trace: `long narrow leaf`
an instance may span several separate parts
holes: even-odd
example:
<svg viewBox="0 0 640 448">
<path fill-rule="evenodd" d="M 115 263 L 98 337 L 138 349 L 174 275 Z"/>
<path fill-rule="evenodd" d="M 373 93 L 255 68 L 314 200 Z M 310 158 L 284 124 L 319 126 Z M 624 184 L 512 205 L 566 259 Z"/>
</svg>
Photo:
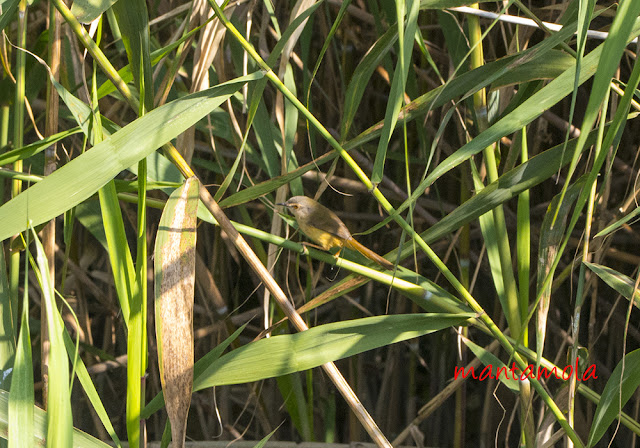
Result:
<svg viewBox="0 0 640 448">
<path fill-rule="evenodd" d="M 404 5 L 404 1 L 398 3 L 398 10 L 400 14 L 398 18 L 399 44 L 399 58 L 395 69 L 381 136 L 377 151 L 372 174 L 371 179 L 374 184 L 378 183 L 382 180 L 387 148 L 396 125 L 404 99 L 407 77 L 411 63 L 411 57 L 417 24 L 419 8 L 419 0 L 407 0 L 406 9 L 407 16 L 404 24 L 404 11 L 401 10 Z"/>
<path fill-rule="evenodd" d="M 596 264 L 584 261 L 583 263 L 596 274 L 602 280 L 608 285 L 624 297 L 633 302 L 634 306 L 640 309 L 640 291 L 635 289 L 635 283 L 631 278 L 612 269 L 606 266 Z"/>
<path fill-rule="evenodd" d="M 369 49 L 356 68 L 349 83 L 345 94 L 344 109 L 341 126 L 341 136 L 343 140 L 346 140 L 363 95 L 372 75 L 382 60 L 390 51 L 397 39 L 398 35 L 395 28 L 390 27 Z"/>
<path fill-rule="evenodd" d="M 8 418 L 10 430 L 8 434 L 9 448 L 27 446 L 33 442 L 34 426 L 34 388 L 33 365 L 29 321 L 29 306 L 27 280 L 25 275 L 25 289 L 23 297 L 23 307 L 21 315 L 20 332 L 17 346 L 15 350 L 15 360 L 12 366 L 8 366 L 11 373 L 11 385 L 8 406 Z M 4 257 L 0 252 L 0 266 L 2 272 L 0 276 L 5 276 Z M 25 271 L 27 268 L 27 262 L 25 257 Z M 10 310 L 9 306 L 4 311 Z"/>
<path fill-rule="evenodd" d="M 37 268 L 35 272 L 41 285 L 43 301 L 46 311 L 47 325 L 49 333 L 50 346 L 49 359 L 49 371 L 55 373 L 49 376 L 47 400 L 48 417 L 47 428 L 47 447 L 65 447 L 71 445 L 73 434 L 73 422 L 71 410 L 71 398 L 69 364 L 63 338 L 63 323 L 56 302 L 52 281 L 50 277 L 47 259 L 42 245 L 34 231 L 33 232 L 37 253 Z"/>
<path fill-rule="evenodd" d="M 194 391 L 218 385 L 239 384 L 305 370 L 389 344 L 417 337 L 459 324 L 473 316 L 472 314 L 412 314 L 410 315 L 399 315 L 379 316 L 349 321 L 338 322 L 315 327 L 303 332 L 289 335 L 282 335 L 260 340 L 235 350 L 213 362 L 194 383 Z M 261 365 L 259 370 L 251 366 Z"/>
<path fill-rule="evenodd" d="M 118 201 L 114 182 L 110 181 L 104 187 L 99 190 L 100 207 L 102 218 L 102 223 L 107 245 L 109 258 L 113 274 L 116 291 L 125 322 L 128 326 L 130 314 L 130 302 L 136 293 L 135 270 L 125 231 L 123 218 Z"/>
<path fill-rule="evenodd" d="M 640 348 L 628 354 L 620 361 L 611 375 L 604 389 L 597 407 L 589 435 L 588 444 L 589 447 L 594 446 L 602 437 L 609 426 L 618 415 L 620 411 L 640 385 Z"/>
<path fill-rule="evenodd" d="M 8 389 L 11 377 L 10 373 L 14 362 L 14 357 L 16 353 L 16 326 L 17 322 L 14 322 L 14 316 L 17 312 L 15 304 L 12 304 L 6 265 L 6 261 L 3 255 L 4 251 L 4 244 L 0 243 L 0 335 L 2 335 L 2 340 L 0 340 L 0 374 L 3 376 L 0 379 L 0 389 Z"/>
<path fill-rule="evenodd" d="M 76 346 L 65 328 L 64 335 L 64 342 L 70 360 L 76 362 L 75 367 L 75 372 L 82 387 L 93 408 L 108 434 L 112 439 L 116 447 L 121 447 L 121 443 L 110 420 L 103 403 L 100 398 L 87 369 L 82 359 L 75 359 L 76 350 Z"/>
<path fill-rule="evenodd" d="M 570 185 L 570 181 L 575 171 L 582 148 L 586 142 L 587 133 L 590 132 L 598 116 L 612 77 L 618 67 L 620 58 L 628 42 L 637 35 L 636 27 L 638 23 L 638 16 L 640 12 L 640 2 L 626 1 L 621 3 L 610 29 L 609 34 L 602 47 L 602 51 L 599 58 L 588 103 L 585 109 L 585 114 L 582 124 L 582 133 L 579 138 L 562 192 L 562 198 L 566 193 L 567 189 Z M 579 78 L 576 74 L 576 85 Z"/>
<path fill-rule="evenodd" d="M 34 405 L 34 431 L 31 433 L 32 437 L 30 443 L 19 446 L 22 448 L 28 446 L 44 446 L 46 442 L 47 426 L 48 417 L 47 412 Z M 70 442 L 69 446 L 85 448 L 112 448 L 112 446 L 93 437 L 80 430 L 74 428 L 72 441 Z M 0 434 L 5 438 L 8 431 L 9 422 L 8 418 L 9 400 L 9 393 L 0 389 Z M 25 432 L 25 428 L 19 428 Z"/>
<path fill-rule="evenodd" d="M 225 101 L 246 83 L 259 79 L 263 76 L 261 71 L 171 102 L 143 116 L 108 138 L 10 201 L 0 208 L 0 241 L 25 230 L 28 219 L 37 225 L 63 213 L 90 196 L 115 176 L 132 165 L 182 132 Z"/>
</svg>

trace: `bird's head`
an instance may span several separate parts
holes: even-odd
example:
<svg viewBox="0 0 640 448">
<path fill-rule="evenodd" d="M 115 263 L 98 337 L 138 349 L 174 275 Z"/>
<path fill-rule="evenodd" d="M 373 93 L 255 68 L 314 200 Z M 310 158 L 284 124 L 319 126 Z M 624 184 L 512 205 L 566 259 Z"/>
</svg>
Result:
<svg viewBox="0 0 640 448">
<path fill-rule="evenodd" d="M 284 203 L 278 204 L 287 207 L 292 214 L 297 218 L 303 218 L 310 215 L 317 203 L 316 201 L 312 199 L 305 196 L 294 196 Z"/>
</svg>

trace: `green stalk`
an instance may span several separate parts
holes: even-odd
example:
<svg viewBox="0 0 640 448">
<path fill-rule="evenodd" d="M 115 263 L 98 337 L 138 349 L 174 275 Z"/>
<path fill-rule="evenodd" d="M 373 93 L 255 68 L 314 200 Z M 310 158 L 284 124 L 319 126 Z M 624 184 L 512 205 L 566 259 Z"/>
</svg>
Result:
<svg viewBox="0 0 640 448">
<path fill-rule="evenodd" d="M 13 115 L 13 142 L 16 148 L 23 147 L 24 138 L 24 115 L 25 93 L 25 75 L 26 53 L 20 49 L 26 48 L 27 8 L 27 0 L 21 0 L 18 7 L 18 32 L 16 58 L 16 92 Z M 20 271 L 20 252 L 16 250 L 11 252 L 10 261 L 10 275 L 9 279 L 10 297 L 13 327 L 18 328 L 18 313 L 19 299 L 18 294 Z M 22 189 L 22 181 L 17 179 L 12 180 L 12 197 L 15 197 L 21 193 Z M 22 172 L 23 168 L 23 162 L 19 160 L 13 163 L 13 171 Z M 14 237 L 11 242 L 16 238 Z"/>
<path fill-rule="evenodd" d="M 32 174 L 27 174 L 20 171 L 16 171 L 4 168 L 0 168 L 0 177 L 7 178 L 17 181 L 24 181 L 32 183 L 38 182 L 44 179 L 43 176 Z"/>
<path fill-rule="evenodd" d="M 12 294 L 8 284 L 6 261 L 4 257 L 4 251 L 5 247 L 4 243 L 0 243 L 0 289 L 4 290 L 0 297 L 0 333 L 4 335 L 5 339 L 4 343 L 0 344 L 0 369 L 7 371 L 14 366 L 15 362 L 16 352 L 17 312 L 16 301 L 12 301 Z M 4 147 L 8 144 L 9 138 L 9 120 L 11 111 L 9 104 L 2 104 L 0 108 L 0 148 Z M 12 375 L 8 375 L 5 381 L 0 382 L 1 387 L 8 390 L 11 384 Z M 0 178 L 0 198 L 5 198 L 5 181 Z M 32 371 L 32 367 L 28 370 Z M 28 345 L 30 348 L 30 341 Z"/>
<path fill-rule="evenodd" d="M 138 288 L 131 301 L 131 311 L 129 323 L 129 333 L 127 341 L 127 351 L 129 358 L 127 373 L 127 430 L 131 446 L 142 446 L 143 422 L 140 417 L 141 412 L 145 405 L 144 399 L 145 395 L 145 374 L 147 367 L 147 330 L 146 326 L 147 316 L 147 275 L 146 192 L 147 166 L 145 157 L 138 165 L 138 200 L 136 281 Z"/>
<path fill-rule="evenodd" d="M 530 226 L 530 190 L 525 190 L 518 196 L 517 215 L 517 240 L 518 278 L 519 290 L 518 295 L 521 321 L 525 321 L 527 316 L 527 311 L 529 303 L 530 254 L 531 249 Z M 521 163 L 528 161 L 528 147 L 527 143 L 526 126 L 521 130 Z M 526 324 L 522 335 L 523 345 L 528 346 L 528 330 Z"/>
<path fill-rule="evenodd" d="M 0 110 L 0 149 L 8 145 L 9 137 L 9 130 L 10 108 L 8 104 L 2 104 Z M 4 182 L 0 182 L 0 198 L 4 198 L 5 187 Z"/>
<path fill-rule="evenodd" d="M 145 378 L 148 362 L 147 331 L 147 242 L 146 196 L 147 180 L 147 159 L 143 158 L 138 164 L 138 192 L 137 229 L 136 282 L 139 286 L 132 302 L 132 313 L 135 317 L 129 327 L 131 331 L 128 338 L 128 352 L 134 361 L 129 364 L 127 389 L 128 393 L 127 404 L 128 409 L 127 418 L 128 433 L 135 435 L 133 446 L 146 446 L 146 441 L 140 439 L 144 433 L 144 421 L 139 417 L 145 406 Z M 142 67 L 140 67 L 140 96 L 145 99 L 145 92 L 148 86 L 144 82 L 145 78 Z M 146 110 L 144 101 L 140 101 L 139 116 L 145 115 Z"/>
<path fill-rule="evenodd" d="M 519 335 L 521 331 L 521 312 L 518 305 L 517 289 L 513 272 L 507 231 L 503 208 L 499 206 L 493 210 L 495 228 L 498 239 L 497 243 L 500 256 L 505 291 L 508 309 L 505 310 L 512 334 Z M 470 55 L 470 65 L 472 70 L 480 67 L 484 64 L 482 42 L 482 35 L 477 16 L 472 15 L 468 17 L 471 50 Z M 488 121 L 485 89 L 481 89 L 473 94 L 473 99 L 476 116 L 478 131 L 482 132 L 488 128 Z M 485 166 L 490 184 L 498 179 L 498 164 L 496 160 L 496 147 L 492 145 L 483 150 Z M 478 3 L 470 6 L 478 9 Z"/>
<path fill-rule="evenodd" d="M 145 205 L 146 195 L 140 195 L 138 222 L 138 257 L 136 272 L 137 281 L 140 285 L 132 295 L 129 321 L 128 348 L 130 359 L 127 375 L 128 390 L 127 405 L 127 430 L 131 446 L 138 446 L 141 432 L 140 413 L 143 406 L 142 402 L 144 398 L 142 382 L 147 365 L 146 356 L 147 351 L 146 342 L 146 257 L 146 224 Z M 84 28 L 61 0 L 52 0 L 55 6 L 83 45 L 113 84 L 123 96 L 133 110 L 139 112 L 140 103 L 132 94 L 126 83 L 122 79 L 113 66 L 95 42 L 89 37 Z M 139 175 L 146 179 L 146 163 L 143 159 L 139 166 Z M 139 182 L 140 191 L 144 191 L 146 188 L 145 181 Z"/>
<path fill-rule="evenodd" d="M 572 332 L 573 342 L 571 349 L 570 362 L 576 362 L 578 357 L 580 324 L 582 309 L 585 297 L 586 273 L 586 267 L 584 263 L 580 263 L 578 285 L 576 295 L 576 300 L 572 322 Z M 595 205 L 597 188 L 597 182 L 591 184 L 585 220 L 584 240 L 582 254 L 582 262 L 589 261 L 589 245 Z M 604 137 L 606 109 L 609 99 L 610 90 L 607 90 L 603 105 L 602 117 L 600 123 L 598 131 L 598 138 L 595 147 L 595 159 L 604 150 L 602 145 Z M 575 391 L 576 393 L 578 372 L 576 371 L 569 380 L 568 416 L 569 422 L 573 424 L 574 420 L 575 406 Z"/>
<path fill-rule="evenodd" d="M 466 389 L 464 382 L 460 387 L 456 389 L 455 396 L 454 440 L 453 446 L 457 448 L 465 446 L 464 439 L 465 441 Z M 464 287 L 468 290 L 470 285 L 470 226 L 468 223 L 461 227 L 458 241 L 458 245 L 460 272 L 460 280 Z M 465 164 L 460 165 L 461 178 L 460 185 L 460 204 L 466 202 L 470 197 L 471 188 L 469 184 L 469 174 Z M 466 345 L 462 344 L 460 348 L 460 356 L 457 360 L 459 366 L 464 366 L 467 362 L 467 352 Z M 468 337 L 468 328 L 463 326 L 460 330 L 464 337 Z"/>
<path fill-rule="evenodd" d="M 60 18 L 53 6 L 49 3 L 49 41 L 48 45 L 49 59 L 49 65 L 53 78 L 58 82 L 60 75 L 60 61 L 61 51 L 60 28 Z M 41 339 L 41 373 L 43 380 L 43 402 L 46 406 L 46 396 L 48 388 L 47 380 L 48 378 L 50 342 L 46 307 L 41 307 L 41 321 L 40 325 Z M 48 275 L 53 286 L 55 282 L 55 225 L 56 219 L 52 218 L 45 226 L 42 231 L 42 243 L 47 261 L 49 272 L 42 272 L 43 276 Z M 50 81 L 47 85 L 45 135 L 47 137 L 55 134 L 58 127 L 59 99 L 57 92 Z M 45 149 L 45 163 L 43 175 L 47 176 L 55 171 L 57 165 L 56 160 L 56 143 Z"/>
<path fill-rule="evenodd" d="M 84 28 L 62 0 L 51 0 L 60 13 L 69 27 L 101 68 L 105 74 L 122 95 L 131 107 L 136 111 L 138 110 L 138 100 L 134 98 L 128 86 L 120 76 L 117 71 L 97 45 L 90 37 Z"/>
<path fill-rule="evenodd" d="M 503 208 L 501 205 L 494 208 L 492 212 L 500 261 L 505 298 L 507 309 L 505 310 L 511 333 L 519 337 L 523 331 L 521 317 L 527 310 L 526 303 L 523 311 L 518 295 L 514 274 L 512 268 L 511 254 Z M 532 447 L 535 439 L 535 432 L 530 404 L 532 399 L 529 383 L 520 382 L 520 408 L 522 427 L 522 436 L 527 447 Z M 470 66 L 471 70 L 481 67 L 484 63 L 482 40 L 482 33 L 477 16 L 470 15 L 468 19 L 470 51 Z M 488 115 L 485 88 L 474 92 L 473 100 L 478 129 L 480 133 L 488 128 Z M 495 144 L 485 148 L 483 152 L 485 165 L 490 183 L 499 179 L 498 164 L 496 160 L 496 148 Z M 479 10 L 478 3 L 470 6 Z"/>
</svg>

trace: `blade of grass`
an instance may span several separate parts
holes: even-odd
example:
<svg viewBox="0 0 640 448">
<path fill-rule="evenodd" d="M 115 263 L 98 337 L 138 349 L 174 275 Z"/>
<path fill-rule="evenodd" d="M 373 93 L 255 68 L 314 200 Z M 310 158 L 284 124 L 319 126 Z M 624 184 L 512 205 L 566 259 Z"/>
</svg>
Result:
<svg viewBox="0 0 640 448">
<path fill-rule="evenodd" d="M 2 335 L 0 342 L 0 372 L 10 372 L 13 367 L 14 361 L 16 354 L 16 335 L 17 329 L 15 326 L 17 318 L 14 321 L 14 314 L 17 315 L 18 310 L 13 310 L 10 297 L 9 281 L 8 283 L 6 261 L 4 255 L 4 244 L 0 243 L 0 335 Z M 0 379 L 0 389 L 9 390 L 11 379 L 11 374 L 4 373 Z"/>
<path fill-rule="evenodd" d="M 279 335 L 257 341 L 234 350 L 211 363 L 194 382 L 194 391 L 218 385 L 244 383 L 301 371 L 316 367 L 328 362 L 344 358 L 392 343 L 414 338 L 460 324 L 470 318 L 473 314 L 410 314 L 371 317 L 322 325 L 302 332 L 289 335 Z M 260 365 L 262 369 L 247 368 L 251 365 Z"/>
<path fill-rule="evenodd" d="M 484 379 L 491 377 L 493 371 L 495 371 L 495 377 L 506 386 L 515 394 L 519 394 L 519 382 L 517 373 L 515 374 L 515 378 L 508 375 L 508 367 L 496 356 L 492 353 L 474 343 L 466 337 L 462 337 L 462 341 L 485 366 L 485 369 L 478 376 L 478 378 L 481 382 L 484 375 Z M 488 376 L 483 373 L 488 368 Z M 460 369 L 464 372 L 464 368 Z"/>
<path fill-rule="evenodd" d="M 586 268 L 584 264 L 580 264 L 578 278 L 575 302 L 573 312 L 571 333 L 573 338 L 569 359 L 578 362 L 582 348 L 580 344 L 580 326 L 582 313 L 582 309 L 585 299 L 586 275 Z M 596 201 L 597 184 L 594 182 L 589 190 L 589 194 L 585 219 L 585 224 L 583 237 L 582 256 L 582 260 L 585 261 L 590 257 L 590 245 L 592 224 L 594 217 L 594 209 Z M 574 423 L 575 413 L 575 401 L 578 372 L 569 378 L 568 418 L 570 422 Z M 605 128 L 605 121 L 603 118 L 598 125 L 598 135 L 594 150 L 596 160 L 601 153 L 608 151 L 602 145 Z M 606 117 L 609 106 L 609 98 L 611 89 L 607 89 L 604 100 L 602 115 Z M 559 216 L 563 212 L 557 212 Z"/>
<path fill-rule="evenodd" d="M 32 437 L 28 445 L 21 445 L 20 448 L 27 446 L 46 446 L 47 424 L 48 416 L 46 412 L 34 405 L 34 431 L 31 433 Z M 73 430 L 73 439 L 68 446 L 72 446 L 80 448 L 110 448 L 111 446 L 75 428 Z M 5 391 L 0 390 L 0 434 L 6 435 L 8 430 L 8 411 L 9 393 Z"/>
<path fill-rule="evenodd" d="M 314 440 L 311 430 L 311 421 L 308 416 L 309 408 L 313 406 L 313 402 L 306 402 L 300 374 L 298 372 L 276 377 L 277 384 L 284 401 L 284 405 L 290 417 L 302 440 L 309 442 Z"/>
<path fill-rule="evenodd" d="M 633 280 L 627 276 L 607 266 L 591 263 L 587 261 L 581 262 L 595 273 L 608 285 L 624 297 L 633 302 L 636 307 L 640 309 L 640 292 L 635 289 L 635 284 Z"/>
<path fill-rule="evenodd" d="M 128 441 L 133 446 L 141 446 L 144 429 L 140 416 L 145 404 L 145 377 L 148 363 L 147 356 L 147 243 L 146 198 L 147 164 L 144 156 L 138 163 L 138 198 L 136 239 L 137 243 L 135 273 L 135 293 L 130 296 L 130 311 L 128 324 L 127 347 L 128 360 L 127 365 L 127 391 L 126 412 Z M 147 6 L 143 0 L 135 0 L 126 2 L 118 2 L 112 7 L 120 30 L 133 76 L 141 97 L 138 114 L 141 117 L 154 107 L 154 95 L 149 42 L 149 26 Z"/>
<path fill-rule="evenodd" d="M 609 426 L 619 414 L 620 410 L 627 402 L 640 385 L 640 350 L 636 350 L 627 354 L 618 364 L 611 375 L 604 389 L 595 413 L 588 440 L 588 447 L 594 446 L 602 437 Z"/>
<path fill-rule="evenodd" d="M 398 37 L 396 30 L 391 26 L 369 49 L 355 69 L 347 88 L 345 96 L 341 126 L 341 138 L 344 142 L 347 138 L 366 88 L 375 70 L 380 64 L 382 60 L 389 52 L 395 43 Z"/>
<path fill-rule="evenodd" d="M 13 108 L 13 141 L 16 147 L 22 147 L 24 139 L 24 118 L 25 96 L 25 52 L 18 50 L 16 53 L 16 63 L 15 67 L 16 73 L 15 98 Z M 12 309 L 18 310 L 19 296 L 18 292 L 20 271 L 20 253 L 17 251 L 11 253 L 9 261 L 9 279 L 10 297 Z M 18 8 L 18 33 L 17 44 L 18 48 L 26 48 L 26 33 L 27 5 L 26 1 L 20 0 Z M 22 182 L 14 179 L 11 183 L 11 197 L 14 198 L 18 196 L 22 190 Z M 20 173 L 23 169 L 23 164 L 21 160 L 16 160 L 13 165 L 13 170 Z M 13 232 L 7 237 L 16 235 L 19 232 Z M 27 224 L 27 218 L 24 218 L 22 223 Z M 12 321 L 17 325 L 17 318 Z M 11 240 L 15 241 L 16 237 Z"/>
<path fill-rule="evenodd" d="M 149 23 L 146 2 L 139 0 L 130 0 L 126 2 L 116 2 L 112 7 L 115 14 L 125 47 L 130 67 L 135 70 L 132 70 L 135 83 L 144 100 L 142 102 L 146 111 L 153 109 L 154 94 L 149 41 Z"/>
<path fill-rule="evenodd" d="M 34 271 L 41 286 L 43 301 L 46 311 L 47 325 L 49 333 L 50 346 L 49 357 L 49 379 L 47 399 L 48 420 L 47 425 L 47 446 L 56 447 L 71 446 L 73 437 L 73 422 L 71 410 L 71 398 L 69 365 L 63 338 L 63 330 L 62 319 L 56 303 L 53 283 L 48 274 L 49 270 L 44 250 L 34 230 L 33 235 L 37 251 L 36 253 L 37 269 L 34 264 Z"/>
<path fill-rule="evenodd" d="M 396 5 L 397 24 L 399 48 L 398 55 L 398 62 L 395 69 L 387 106 L 382 133 L 377 150 L 370 182 L 376 185 L 382 180 L 387 149 L 398 119 L 404 99 L 408 72 L 411 65 L 411 56 L 413 52 L 413 43 L 417 27 L 418 14 L 420 5 L 418 0 L 407 0 L 405 9 L 405 0 L 397 0 Z"/>
<path fill-rule="evenodd" d="M 15 352 L 15 361 L 12 366 L 7 366 L 12 369 L 10 393 L 8 395 L 8 443 L 10 448 L 17 447 L 29 446 L 33 443 L 34 433 L 34 390 L 33 367 L 29 322 L 28 276 L 24 277 L 25 285 L 18 343 Z M 5 276 L 4 261 L 0 261 L 3 273 L 0 275 Z M 25 273 L 28 269 L 27 257 L 25 257 Z M 0 252 L 0 259 L 4 259 L 4 254 Z"/>
<path fill-rule="evenodd" d="M 581 127 L 582 132 L 579 138 L 569 170 L 564 184 L 562 196 L 565 194 L 578 163 L 578 159 L 586 140 L 586 134 L 591 131 L 599 114 L 606 93 L 609 89 L 611 79 L 618 67 L 620 58 L 628 42 L 636 36 L 635 30 L 640 12 L 640 2 L 627 1 L 620 4 L 613 21 L 607 38 L 601 46 L 603 49 L 599 58 L 590 94 L 589 101 L 585 109 L 585 113 Z M 578 79 L 576 75 L 576 85 Z"/>
<path fill-rule="evenodd" d="M 84 363 L 81 358 L 75 358 L 76 352 L 76 346 L 74 342 L 66 329 L 64 329 L 64 341 L 68 356 L 72 362 L 76 361 L 75 369 L 75 373 L 83 389 L 105 429 L 111 438 L 116 447 L 120 448 L 122 445 L 110 420 L 103 403 L 96 389 Z"/>
<path fill-rule="evenodd" d="M 121 171 L 129 167 L 183 131 L 225 101 L 245 83 L 262 78 L 262 73 L 258 72 L 174 101 L 156 109 L 135 121 L 67 164 L 45 179 L 12 200 L 0 207 L 0 217 L 4 221 L 0 233 L 0 241 L 23 230 L 28 216 L 36 225 L 62 213 L 90 196 Z"/>
<path fill-rule="evenodd" d="M 509 301 L 507 295 L 505 288 L 503 269 L 508 269 L 501 262 L 498 244 L 499 236 L 496 227 L 494 214 L 490 211 L 478 217 L 490 267 L 493 284 L 497 294 L 507 321 L 509 328 L 520 328 L 520 314 L 518 309 L 514 308 L 514 303 Z M 474 183 L 474 190 L 481 192 L 483 189 L 483 185 L 475 163 L 471 163 L 472 178 Z"/>
<path fill-rule="evenodd" d="M 540 228 L 540 239 L 538 253 L 536 292 L 536 297 L 541 297 L 537 306 L 536 329 L 536 365 L 539 365 L 543 354 L 548 324 L 547 316 L 550 308 L 551 292 L 551 285 L 544 285 L 544 280 L 552 268 L 558 252 L 558 248 L 563 238 L 571 205 L 576 201 L 584 182 L 584 178 L 579 182 L 575 182 L 569 190 L 559 214 L 557 209 L 560 205 L 560 195 L 554 197 L 549 206 Z M 554 226 L 554 219 L 558 220 Z"/>
<path fill-rule="evenodd" d="M 2 3 L 2 8 L 3 10 L 0 16 L 0 31 L 3 31 L 5 27 L 9 24 L 14 17 L 19 5 L 20 0 L 8 0 Z"/>
<path fill-rule="evenodd" d="M 6 152 L 0 155 L 0 166 L 12 163 L 19 160 L 23 160 L 33 156 L 43 151 L 48 147 L 70 136 L 81 132 L 81 128 L 77 127 L 70 130 L 60 132 L 38 141 Z"/>
<path fill-rule="evenodd" d="M 129 248 L 125 231 L 123 219 L 118 201 L 114 183 L 110 181 L 107 185 L 99 190 L 100 207 L 107 244 L 109 248 L 108 252 L 116 290 L 125 323 L 129 324 L 132 297 L 138 294 L 135 279 L 135 271 L 131 254 Z"/>
<path fill-rule="evenodd" d="M 637 207 L 625 216 L 611 224 L 604 229 L 597 233 L 593 238 L 601 237 L 605 236 L 613 232 L 640 214 L 640 207 Z"/>
</svg>

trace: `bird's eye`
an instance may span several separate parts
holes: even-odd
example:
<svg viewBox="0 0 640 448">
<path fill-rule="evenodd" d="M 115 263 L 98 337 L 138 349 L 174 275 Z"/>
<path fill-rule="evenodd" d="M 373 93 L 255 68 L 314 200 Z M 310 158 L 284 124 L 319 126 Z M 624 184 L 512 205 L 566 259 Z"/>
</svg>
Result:
<svg viewBox="0 0 640 448">
<path fill-rule="evenodd" d="M 299 207 L 300 206 L 296 204 L 292 204 L 294 205 L 291 205 L 291 209 L 292 208 L 297 210 Z"/>
</svg>

